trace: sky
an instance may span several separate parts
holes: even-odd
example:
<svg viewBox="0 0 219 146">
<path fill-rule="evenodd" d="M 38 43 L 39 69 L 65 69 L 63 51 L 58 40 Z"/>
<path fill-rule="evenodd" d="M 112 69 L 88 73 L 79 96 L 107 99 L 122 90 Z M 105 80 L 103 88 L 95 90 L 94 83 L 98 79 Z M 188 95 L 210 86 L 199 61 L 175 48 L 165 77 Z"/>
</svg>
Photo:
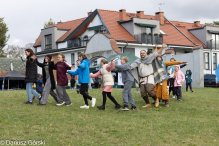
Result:
<svg viewBox="0 0 219 146">
<path fill-rule="evenodd" d="M 35 42 L 44 26 L 44 23 L 48 21 L 51 17 L 56 23 L 60 21 L 63 22 L 70 21 L 76 19 L 87 17 L 87 13 L 96 9 L 100 9 L 118 11 L 121 9 L 126 9 L 126 12 L 135 13 L 138 11 L 144 11 L 145 14 L 150 15 L 155 15 L 155 12 L 159 12 L 159 4 L 162 4 L 161 9 L 164 13 L 164 15 L 167 19 L 171 20 L 187 22 L 201 21 L 201 24 L 208 23 L 215 21 L 219 21 L 219 10 L 218 8 L 219 4 L 219 0 L 0 0 L 0 17 L 4 17 L 4 20 L 7 25 L 9 29 L 10 38 L 7 44 L 10 45 L 18 45 L 22 47 L 29 43 L 35 43 Z"/>
</svg>

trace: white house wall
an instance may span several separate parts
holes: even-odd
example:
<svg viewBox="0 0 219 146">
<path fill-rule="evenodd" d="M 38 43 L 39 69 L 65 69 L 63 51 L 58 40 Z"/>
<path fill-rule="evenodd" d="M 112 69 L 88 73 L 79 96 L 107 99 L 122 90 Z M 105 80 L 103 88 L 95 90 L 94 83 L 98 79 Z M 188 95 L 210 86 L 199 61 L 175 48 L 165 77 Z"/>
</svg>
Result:
<svg viewBox="0 0 219 146">
<path fill-rule="evenodd" d="M 60 43 L 58 43 L 58 49 L 68 48 L 67 47 L 67 40 L 66 42 Z"/>
<path fill-rule="evenodd" d="M 88 27 L 92 27 L 100 25 L 102 25 L 102 23 L 98 15 L 97 14 L 91 23 L 90 23 Z"/>
<path fill-rule="evenodd" d="M 41 52 L 41 47 L 37 47 L 37 52 Z"/>
</svg>

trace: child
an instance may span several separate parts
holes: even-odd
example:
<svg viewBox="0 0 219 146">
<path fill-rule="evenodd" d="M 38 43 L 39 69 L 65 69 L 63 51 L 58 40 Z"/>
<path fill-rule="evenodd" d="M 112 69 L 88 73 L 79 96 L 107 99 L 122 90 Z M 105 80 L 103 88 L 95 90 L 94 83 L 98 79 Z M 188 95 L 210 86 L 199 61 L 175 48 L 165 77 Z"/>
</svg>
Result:
<svg viewBox="0 0 219 146">
<path fill-rule="evenodd" d="M 36 90 L 42 97 L 43 87 L 43 83 L 42 76 L 40 75 L 38 75 L 36 86 Z M 33 96 L 32 101 L 33 102 L 35 98 L 35 96 Z"/>
<path fill-rule="evenodd" d="M 192 76 L 191 78 L 192 73 L 190 69 L 189 68 L 186 72 L 185 76 L 186 82 L 186 92 L 188 92 L 188 85 L 190 88 L 191 92 L 193 92 L 191 82 L 192 84 Z"/>
<path fill-rule="evenodd" d="M 180 69 L 180 66 L 179 65 L 175 65 L 175 69 L 174 71 L 170 76 L 171 78 L 175 78 L 174 83 L 174 87 L 177 98 L 178 101 L 182 101 L 182 98 L 181 87 L 185 79 L 185 77 L 183 73 Z"/>
<path fill-rule="evenodd" d="M 126 56 L 121 58 L 121 64 L 123 65 L 115 65 L 115 71 L 121 72 L 122 74 L 122 81 L 124 85 L 124 88 L 122 94 L 123 98 L 124 106 L 121 110 L 129 110 L 128 103 L 129 101 L 132 106 L 131 110 L 137 110 L 134 99 L 132 95 L 131 88 L 134 81 L 134 78 L 131 71 L 131 67 L 130 64 L 128 64 L 129 59 Z"/>
<path fill-rule="evenodd" d="M 44 59 L 44 62 L 43 63 L 39 63 L 36 56 L 34 55 L 32 58 L 36 60 L 37 65 L 42 68 L 43 80 L 44 86 L 45 84 L 43 91 L 44 94 L 43 95 L 41 99 L 39 104 L 37 105 L 46 105 L 48 98 L 49 94 L 53 97 L 56 102 L 57 102 L 57 96 L 55 92 L 53 91 L 55 88 L 55 82 L 53 73 L 54 63 L 52 59 L 52 56 L 50 55 L 46 55 Z"/>
<path fill-rule="evenodd" d="M 90 83 L 90 79 L 89 72 L 90 61 L 88 60 L 86 55 L 84 54 L 86 53 L 80 53 L 78 59 L 79 57 L 79 59 L 81 63 L 79 64 L 78 60 L 76 63 L 76 64 L 78 67 L 79 68 L 75 71 L 67 71 L 67 73 L 68 73 L 72 76 L 79 75 L 78 77 L 78 81 L 81 85 L 80 90 L 80 94 L 83 95 L 84 101 L 85 101 L 85 105 L 84 106 L 80 106 L 80 108 L 89 109 L 89 105 L 87 99 L 89 99 L 91 101 L 92 105 L 92 107 L 94 107 L 96 102 L 96 98 L 93 98 L 88 95 L 86 91 L 88 88 L 88 83 Z"/>
<path fill-rule="evenodd" d="M 57 84 L 56 89 L 57 97 L 57 101 L 58 101 L 56 105 L 59 106 L 61 106 L 65 104 L 66 106 L 70 106 L 71 105 L 71 101 L 66 91 L 65 86 L 68 85 L 68 79 L 66 74 L 67 70 L 69 70 L 72 68 L 66 63 L 65 56 L 64 54 L 59 54 L 58 57 L 58 62 L 54 65 L 54 69 L 57 70 Z"/>
<path fill-rule="evenodd" d="M 102 106 L 97 106 L 97 108 L 101 110 L 105 110 L 106 98 L 106 94 L 110 100 L 115 104 L 115 109 L 120 109 L 121 107 L 117 102 L 113 96 L 111 94 L 113 88 L 114 82 L 113 78 L 111 74 L 111 72 L 115 67 L 114 61 L 113 63 L 114 57 L 111 61 L 111 65 L 106 64 L 107 62 L 107 60 L 106 59 L 102 59 L 100 62 L 100 64 L 102 68 L 95 74 L 90 74 L 90 77 L 93 78 L 97 78 L 98 76 L 102 76 L 103 78 L 103 82 L 104 86 L 102 92 L 103 98 L 103 102 Z"/>
</svg>

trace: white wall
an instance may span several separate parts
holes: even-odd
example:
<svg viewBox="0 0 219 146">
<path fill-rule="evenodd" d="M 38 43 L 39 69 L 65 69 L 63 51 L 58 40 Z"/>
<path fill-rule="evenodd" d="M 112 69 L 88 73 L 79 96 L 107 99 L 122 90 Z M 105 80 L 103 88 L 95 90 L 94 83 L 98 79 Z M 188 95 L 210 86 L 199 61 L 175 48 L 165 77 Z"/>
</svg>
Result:
<svg viewBox="0 0 219 146">
<path fill-rule="evenodd" d="M 41 47 L 37 47 L 37 52 L 41 52 Z"/>
<path fill-rule="evenodd" d="M 60 43 L 58 43 L 58 49 L 67 48 L 67 40 L 66 42 Z"/>
<path fill-rule="evenodd" d="M 44 57 L 46 56 L 39 56 L 41 57 L 37 57 L 38 62 L 43 63 L 44 61 Z M 42 68 L 38 66 L 37 69 L 38 74 L 41 74 L 42 76 Z"/>
<path fill-rule="evenodd" d="M 92 22 L 88 25 L 88 27 L 92 27 L 100 25 L 102 25 L 102 23 L 98 15 L 96 15 Z"/>
</svg>

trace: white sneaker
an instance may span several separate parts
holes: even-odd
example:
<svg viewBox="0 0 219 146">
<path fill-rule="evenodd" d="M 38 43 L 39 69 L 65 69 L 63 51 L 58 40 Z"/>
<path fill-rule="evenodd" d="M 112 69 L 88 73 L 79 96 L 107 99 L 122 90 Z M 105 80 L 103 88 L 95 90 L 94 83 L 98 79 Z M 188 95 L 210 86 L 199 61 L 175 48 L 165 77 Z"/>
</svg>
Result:
<svg viewBox="0 0 219 146">
<path fill-rule="evenodd" d="M 96 98 L 92 98 L 91 103 L 92 103 L 92 107 L 94 107 L 96 103 Z"/>
<path fill-rule="evenodd" d="M 55 105 L 60 106 L 61 106 L 65 104 L 65 102 L 59 104 L 58 103 Z"/>
<path fill-rule="evenodd" d="M 173 95 L 172 98 L 175 98 L 175 95 Z"/>
<path fill-rule="evenodd" d="M 87 105 L 83 105 L 85 106 L 80 106 L 80 108 L 85 109 L 89 109 L 89 106 Z"/>
</svg>

